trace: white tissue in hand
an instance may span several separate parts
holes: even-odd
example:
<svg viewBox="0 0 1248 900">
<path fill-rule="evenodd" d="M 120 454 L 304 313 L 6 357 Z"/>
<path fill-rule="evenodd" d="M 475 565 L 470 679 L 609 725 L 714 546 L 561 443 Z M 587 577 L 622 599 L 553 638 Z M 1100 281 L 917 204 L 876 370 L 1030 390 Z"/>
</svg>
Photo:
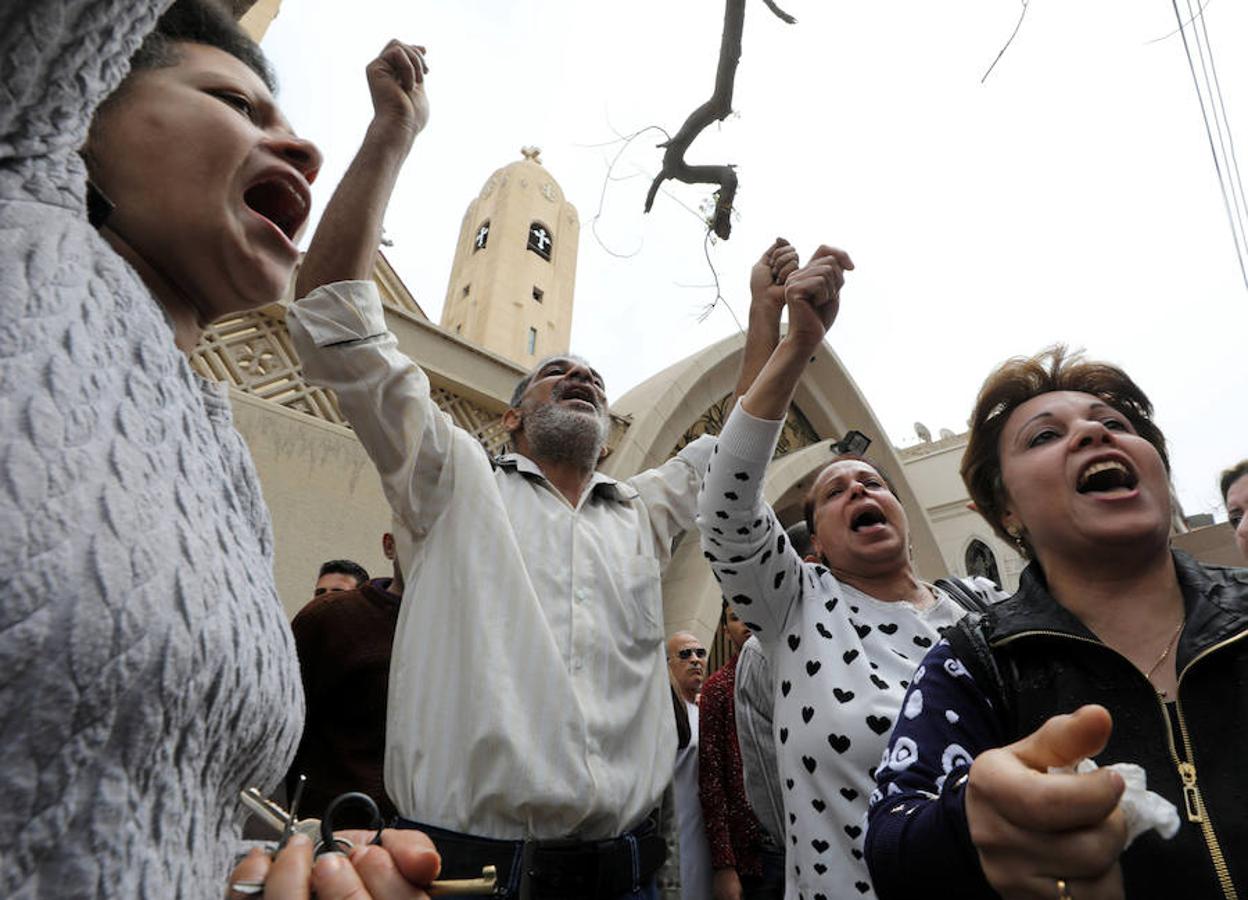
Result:
<svg viewBox="0 0 1248 900">
<path fill-rule="evenodd" d="M 1119 804 L 1125 818 L 1127 837 L 1124 848 L 1129 847 L 1136 837 L 1150 829 L 1154 829 L 1165 839 L 1173 838 L 1180 826 L 1179 814 L 1176 806 L 1158 794 L 1147 789 L 1147 776 L 1142 767 L 1131 763 L 1116 763 L 1107 766 L 1122 776 L 1126 786 Z M 1084 759 L 1074 767 L 1050 767 L 1050 773 L 1088 773 L 1096 770 L 1099 766 L 1091 759 Z"/>
</svg>

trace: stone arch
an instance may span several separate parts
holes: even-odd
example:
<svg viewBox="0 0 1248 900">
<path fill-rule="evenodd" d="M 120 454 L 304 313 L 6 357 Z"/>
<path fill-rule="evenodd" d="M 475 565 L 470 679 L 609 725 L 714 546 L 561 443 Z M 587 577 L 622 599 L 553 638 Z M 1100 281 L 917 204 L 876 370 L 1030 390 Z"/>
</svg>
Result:
<svg viewBox="0 0 1248 900">
<path fill-rule="evenodd" d="M 764 494 L 787 525 L 795 500 L 799 511 L 804 488 L 831 456 L 831 445 L 850 429 L 858 429 L 873 440 L 870 455 L 889 471 L 909 516 L 916 567 L 923 578 L 937 578 L 947 572 L 927 515 L 908 482 L 900 459 L 871 408 L 832 349 L 823 342 L 798 387 L 793 404 L 819 441 L 779 457 L 769 467 Z M 613 412 L 630 420 L 630 426 L 603 469 L 621 479 L 664 462 L 691 429 L 735 390 L 745 335 L 738 333 L 715 343 L 660 372 L 627 393 L 613 405 Z M 720 592 L 701 553 L 697 534 L 688 533 L 676 550 L 664 578 L 665 621 L 668 632 L 687 628 L 709 643 L 720 616 Z"/>
<path fill-rule="evenodd" d="M 960 562 L 967 577 L 981 575 L 990 579 L 999 586 L 1003 585 L 1002 574 L 1002 566 L 989 541 L 972 535 L 965 541 Z"/>
</svg>

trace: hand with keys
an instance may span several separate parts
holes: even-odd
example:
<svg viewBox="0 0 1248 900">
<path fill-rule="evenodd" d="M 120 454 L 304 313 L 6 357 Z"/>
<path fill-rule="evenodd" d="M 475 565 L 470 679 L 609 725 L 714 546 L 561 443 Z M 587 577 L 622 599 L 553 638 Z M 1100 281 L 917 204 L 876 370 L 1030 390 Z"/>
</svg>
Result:
<svg viewBox="0 0 1248 900">
<path fill-rule="evenodd" d="M 334 809 L 347 802 L 366 803 L 376 812 L 375 804 L 364 794 L 345 794 L 328 807 L 324 820 L 296 818 L 302 779 L 288 812 L 250 787 L 239 798 L 255 815 L 283 836 L 271 853 L 257 847 L 240 862 L 231 875 L 227 897 L 232 900 L 261 895 L 270 900 L 305 900 L 313 896 L 321 900 L 350 897 L 354 900 L 411 900 L 442 895 L 489 896 L 495 890 L 493 867 L 483 871 L 483 878 L 458 881 L 434 881 L 441 863 L 432 844 L 424 834 L 413 830 L 332 831 Z M 380 829 L 380 816 L 374 816 Z"/>
</svg>

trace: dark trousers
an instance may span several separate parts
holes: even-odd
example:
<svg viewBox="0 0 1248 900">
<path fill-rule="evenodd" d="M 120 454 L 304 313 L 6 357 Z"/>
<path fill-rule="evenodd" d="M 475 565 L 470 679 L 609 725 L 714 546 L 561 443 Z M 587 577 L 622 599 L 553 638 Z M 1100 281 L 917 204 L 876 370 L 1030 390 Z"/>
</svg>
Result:
<svg viewBox="0 0 1248 900">
<path fill-rule="evenodd" d="M 521 841 L 487 839 L 463 834 L 404 819 L 399 817 L 393 827 L 419 829 L 427 834 L 443 858 L 441 879 L 478 878 L 484 865 L 493 865 L 497 868 L 498 886 L 494 893 L 480 896 L 516 900 L 544 900 L 550 898 L 585 900 L 659 900 L 653 870 L 661 861 L 662 851 L 657 862 L 649 859 L 649 854 L 639 852 L 639 837 L 649 843 L 655 840 L 649 823 L 620 840 L 633 848 L 631 869 L 636 879 L 636 888 L 606 892 L 583 887 L 574 889 L 575 893 L 553 889 L 543 884 L 543 877 L 528 879 L 525 872 L 546 868 L 549 876 L 558 881 L 559 862 L 552 871 L 549 850 L 544 857 L 542 848 L 571 842 L 545 842 L 527 844 Z M 526 862 L 526 851 L 538 847 L 535 863 Z M 651 871 L 643 873 L 641 867 L 646 862 L 654 862 Z M 556 847 L 555 859 L 561 848 Z"/>
<path fill-rule="evenodd" d="M 763 867 L 760 875 L 741 878 L 743 900 L 783 900 L 785 891 L 785 850 L 769 840 L 761 854 Z"/>
</svg>

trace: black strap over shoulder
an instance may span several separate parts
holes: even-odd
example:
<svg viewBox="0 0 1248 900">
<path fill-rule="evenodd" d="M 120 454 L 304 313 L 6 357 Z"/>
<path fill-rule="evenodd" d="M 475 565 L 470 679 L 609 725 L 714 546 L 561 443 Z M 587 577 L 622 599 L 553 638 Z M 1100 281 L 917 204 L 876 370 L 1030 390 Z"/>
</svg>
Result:
<svg viewBox="0 0 1248 900">
<path fill-rule="evenodd" d="M 981 613 L 972 611 L 955 624 L 943 630 L 942 635 L 950 644 L 954 654 L 963 664 L 1005 722 L 1014 722 L 1013 691 L 1008 687 L 988 642 L 984 628 L 985 616 Z"/>
<path fill-rule="evenodd" d="M 935 581 L 934 584 L 950 595 L 955 602 L 969 613 L 986 613 L 990 606 L 975 592 L 971 590 L 959 579 L 943 578 Z"/>
</svg>

